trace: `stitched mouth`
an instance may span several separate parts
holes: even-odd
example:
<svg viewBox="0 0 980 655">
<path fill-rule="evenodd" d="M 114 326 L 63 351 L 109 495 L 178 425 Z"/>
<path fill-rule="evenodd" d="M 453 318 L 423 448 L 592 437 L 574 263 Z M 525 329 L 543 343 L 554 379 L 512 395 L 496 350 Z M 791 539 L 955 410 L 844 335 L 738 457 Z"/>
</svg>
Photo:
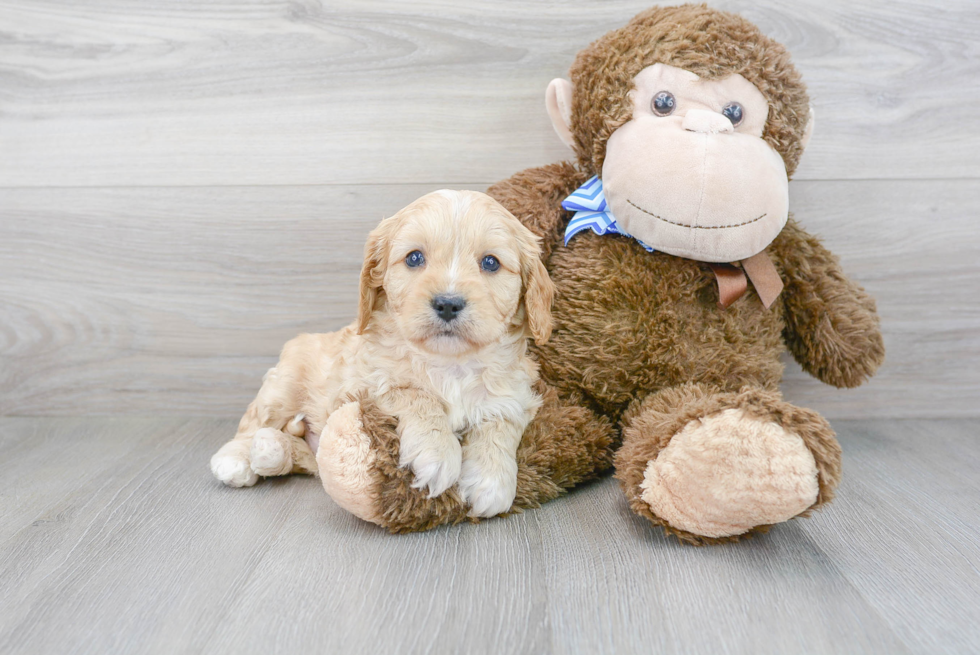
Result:
<svg viewBox="0 0 980 655">
<path fill-rule="evenodd" d="M 765 213 L 755 218 L 744 221 L 744 222 L 726 225 L 712 226 L 703 226 L 691 225 L 673 221 L 664 218 L 639 206 L 627 199 L 628 204 L 644 213 L 649 215 L 661 221 L 672 225 L 695 229 L 723 229 L 740 227 L 754 223 L 764 218 L 767 214 Z"/>
</svg>

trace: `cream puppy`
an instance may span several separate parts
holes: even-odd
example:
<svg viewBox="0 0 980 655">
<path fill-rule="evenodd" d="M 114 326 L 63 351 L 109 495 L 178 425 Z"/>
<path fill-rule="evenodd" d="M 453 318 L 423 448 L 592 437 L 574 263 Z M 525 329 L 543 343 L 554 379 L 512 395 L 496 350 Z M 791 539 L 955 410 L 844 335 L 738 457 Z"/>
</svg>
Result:
<svg viewBox="0 0 980 655">
<path fill-rule="evenodd" d="M 532 388 L 538 377 L 537 364 L 527 356 L 529 334 L 539 343 L 547 340 L 551 331 L 550 305 L 555 290 L 539 257 L 538 239 L 500 204 L 481 192 L 439 191 L 426 195 L 378 225 L 368 238 L 361 278 L 357 322 L 335 333 L 301 335 L 284 345 L 278 365 L 267 372 L 260 391 L 240 422 L 237 435 L 213 456 L 210 467 L 217 478 L 230 486 L 251 486 L 261 476 L 317 472 L 314 454 L 304 437 L 314 444 L 332 412 L 364 392 L 373 396 L 380 408 L 398 419 L 401 466 L 413 469 L 416 488 L 426 488 L 432 498 L 456 484 L 474 516 L 492 516 L 510 509 L 516 492 L 516 451 L 522 435 L 541 403 Z"/>
</svg>

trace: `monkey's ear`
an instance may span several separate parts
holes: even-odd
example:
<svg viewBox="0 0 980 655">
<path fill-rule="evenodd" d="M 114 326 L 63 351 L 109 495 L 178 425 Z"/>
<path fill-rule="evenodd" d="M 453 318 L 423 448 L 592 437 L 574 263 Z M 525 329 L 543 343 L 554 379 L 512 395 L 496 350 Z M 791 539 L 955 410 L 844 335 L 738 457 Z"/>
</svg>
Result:
<svg viewBox="0 0 980 655">
<path fill-rule="evenodd" d="M 800 143 L 801 147 L 805 150 L 809 142 L 813 132 L 815 119 L 815 113 L 813 108 L 811 105 L 808 113 L 807 124 L 803 136 Z"/>
<path fill-rule="evenodd" d="M 560 78 L 556 78 L 550 82 L 546 92 L 546 107 L 553 126 L 560 139 L 570 148 L 574 150 L 575 144 L 573 135 L 571 131 L 571 120 L 573 87 L 570 81 Z"/>
</svg>

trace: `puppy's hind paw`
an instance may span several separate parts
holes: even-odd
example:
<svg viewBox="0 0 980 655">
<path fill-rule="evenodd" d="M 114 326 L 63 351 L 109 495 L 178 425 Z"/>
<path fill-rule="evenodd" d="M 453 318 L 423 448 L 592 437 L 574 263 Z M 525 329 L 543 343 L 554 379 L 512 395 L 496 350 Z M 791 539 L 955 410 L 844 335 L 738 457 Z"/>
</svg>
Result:
<svg viewBox="0 0 980 655">
<path fill-rule="evenodd" d="M 250 453 L 251 468 L 258 475 L 267 477 L 285 475 L 291 472 L 293 465 L 289 437 L 280 431 L 273 428 L 262 428 L 257 431 L 253 438 Z"/>
<path fill-rule="evenodd" d="M 231 487 L 242 487 L 254 485 L 258 480 L 258 476 L 252 469 L 249 457 L 249 443 L 239 440 L 233 440 L 225 444 L 211 459 L 210 464 L 213 475 L 220 481 Z"/>
</svg>

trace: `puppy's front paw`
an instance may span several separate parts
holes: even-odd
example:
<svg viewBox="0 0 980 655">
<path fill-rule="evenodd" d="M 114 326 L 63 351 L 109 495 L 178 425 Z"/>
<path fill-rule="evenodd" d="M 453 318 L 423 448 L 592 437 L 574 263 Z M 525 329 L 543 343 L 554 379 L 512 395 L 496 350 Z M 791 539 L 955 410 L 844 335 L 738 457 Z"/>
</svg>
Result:
<svg viewBox="0 0 980 655">
<path fill-rule="evenodd" d="M 400 467 L 411 467 L 415 477 L 412 487 L 418 489 L 428 488 L 430 499 L 440 495 L 459 480 L 462 460 L 462 448 L 455 434 L 447 430 L 420 429 L 416 426 L 408 425 L 402 430 L 399 453 Z"/>
<path fill-rule="evenodd" d="M 233 440 L 226 443 L 211 459 L 210 464 L 212 472 L 217 479 L 229 486 L 235 487 L 252 486 L 258 481 L 258 475 L 251 469 L 250 454 L 250 446 L 248 442 L 243 440 Z"/>
<path fill-rule="evenodd" d="M 476 517 L 492 517 L 507 511 L 512 507 L 516 495 L 517 477 L 517 462 L 509 458 L 498 461 L 483 456 L 464 459 L 459 485 L 460 493 L 464 502 L 470 505 L 470 515 Z"/>
</svg>

